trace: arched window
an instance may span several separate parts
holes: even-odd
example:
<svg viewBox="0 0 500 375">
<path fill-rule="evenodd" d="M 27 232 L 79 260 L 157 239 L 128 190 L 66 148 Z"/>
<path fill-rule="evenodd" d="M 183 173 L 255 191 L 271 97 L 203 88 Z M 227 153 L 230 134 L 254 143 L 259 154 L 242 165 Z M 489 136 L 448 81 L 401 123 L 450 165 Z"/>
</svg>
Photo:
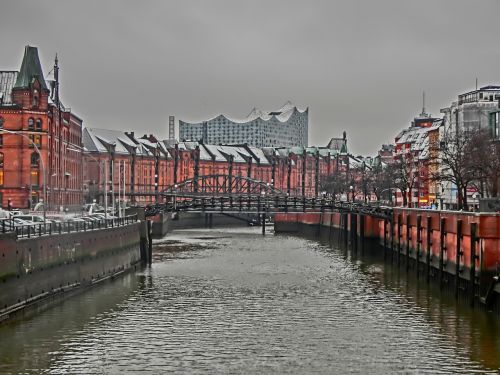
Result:
<svg viewBox="0 0 500 375">
<path fill-rule="evenodd" d="M 43 124 L 41 119 L 39 117 L 36 121 L 36 125 L 35 128 L 37 131 L 41 131 L 42 129 L 42 124 Z"/>
<path fill-rule="evenodd" d="M 3 117 L 0 117 L 0 129 L 3 129 L 4 127 L 4 123 L 5 121 Z"/>
<path fill-rule="evenodd" d="M 4 164 L 4 154 L 2 153 L 0 153 L 0 168 L 3 168 Z"/>
<path fill-rule="evenodd" d="M 37 152 L 33 152 L 31 155 L 31 166 L 34 167 L 38 167 L 39 163 L 39 154 Z"/>
<path fill-rule="evenodd" d="M 28 130 L 34 130 L 34 120 L 33 118 L 29 118 L 28 121 Z"/>
</svg>

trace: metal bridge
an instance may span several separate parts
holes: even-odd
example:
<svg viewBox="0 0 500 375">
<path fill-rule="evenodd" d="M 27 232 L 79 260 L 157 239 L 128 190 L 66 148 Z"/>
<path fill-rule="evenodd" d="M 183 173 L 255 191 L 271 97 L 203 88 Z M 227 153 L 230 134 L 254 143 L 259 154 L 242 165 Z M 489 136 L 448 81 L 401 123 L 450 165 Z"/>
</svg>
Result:
<svg viewBox="0 0 500 375">
<path fill-rule="evenodd" d="M 158 194 L 167 202 L 154 204 L 146 206 L 146 216 L 153 216 L 160 212 L 177 212 L 224 213 L 228 214 L 237 213 L 273 214 L 283 212 L 304 212 L 308 210 L 321 211 L 351 212 L 384 218 L 388 218 L 392 212 L 391 207 L 355 202 L 338 201 L 330 197 L 320 197 L 290 196 L 268 183 L 245 177 L 233 177 L 222 175 L 209 175 L 187 180 L 171 186 Z"/>
</svg>

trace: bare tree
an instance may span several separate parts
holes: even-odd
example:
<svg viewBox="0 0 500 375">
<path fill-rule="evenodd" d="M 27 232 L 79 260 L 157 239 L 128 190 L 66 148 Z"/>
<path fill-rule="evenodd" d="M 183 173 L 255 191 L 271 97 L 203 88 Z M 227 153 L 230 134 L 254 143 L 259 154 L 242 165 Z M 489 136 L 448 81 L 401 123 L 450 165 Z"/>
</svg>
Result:
<svg viewBox="0 0 500 375">
<path fill-rule="evenodd" d="M 387 200 L 391 200 L 391 191 L 395 186 L 393 173 L 393 169 L 391 165 L 384 165 L 380 162 L 375 164 L 370 172 L 370 185 L 372 190 L 376 197 L 379 201 L 385 197 Z"/>
<path fill-rule="evenodd" d="M 467 189 L 475 179 L 477 180 L 478 174 L 474 167 L 471 155 L 473 151 L 472 142 L 474 131 L 458 129 L 459 130 L 445 132 L 444 136 L 441 139 L 440 150 L 430 163 L 438 166 L 435 171 L 430 177 L 431 180 L 443 182 L 449 182 L 455 185 L 457 189 L 457 197 L 458 209 L 468 209 L 467 198 Z"/>
<path fill-rule="evenodd" d="M 489 131 L 485 129 L 481 129 L 471 134 L 469 145 L 469 149 L 470 165 L 473 170 L 472 172 L 476 179 L 472 182 L 481 193 L 481 195 L 495 198 L 500 196 L 500 142 L 492 140 Z"/>
<path fill-rule="evenodd" d="M 337 194 L 341 194 L 347 191 L 347 183 L 346 172 L 337 170 L 330 174 L 322 178 L 320 182 L 320 187 L 321 191 L 325 191 L 335 197 Z"/>
<path fill-rule="evenodd" d="M 394 163 L 391 164 L 388 171 L 394 182 L 394 186 L 400 190 L 403 198 L 403 206 L 412 207 L 412 199 L 413 189 L 417 180 L 417 173 L 413 155 L 410 153 L 405 153 L 397 154 L 394 159 Z"/>
</svg>

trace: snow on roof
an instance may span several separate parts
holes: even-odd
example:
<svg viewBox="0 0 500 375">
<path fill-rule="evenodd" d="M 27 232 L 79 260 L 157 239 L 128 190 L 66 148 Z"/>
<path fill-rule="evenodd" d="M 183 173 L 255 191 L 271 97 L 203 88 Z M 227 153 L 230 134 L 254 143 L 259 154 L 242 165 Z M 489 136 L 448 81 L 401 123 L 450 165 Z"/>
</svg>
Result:
<svg viewBox="0 0 500 375">
<path fill-rule="evenodd" d="M 12 103 L 11 92 L 12 94 L 12 89 L 17 79 L 18 71 L 0 71 L 0 105 L 11 105 Z"/>
</svg>

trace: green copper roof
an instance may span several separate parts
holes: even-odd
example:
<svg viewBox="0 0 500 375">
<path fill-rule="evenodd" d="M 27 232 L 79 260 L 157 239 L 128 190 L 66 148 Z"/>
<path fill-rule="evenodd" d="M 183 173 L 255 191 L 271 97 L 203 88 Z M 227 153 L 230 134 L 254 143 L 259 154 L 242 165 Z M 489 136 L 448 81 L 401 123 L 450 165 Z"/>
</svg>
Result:
<svg viewBox="0 0 500 375">
<path fill-rule="evenodd" d="M 38 51 L 36 47 L 26 46 L 24 55 L 19 74 L 18 74 L 16 82 L 13 88 L 25 88 L 29 87 L 35 77 L 39 79 L 42 88 L 47 90 L 46 84 L 41 66 L 38 55 Z"/>
</svg>

